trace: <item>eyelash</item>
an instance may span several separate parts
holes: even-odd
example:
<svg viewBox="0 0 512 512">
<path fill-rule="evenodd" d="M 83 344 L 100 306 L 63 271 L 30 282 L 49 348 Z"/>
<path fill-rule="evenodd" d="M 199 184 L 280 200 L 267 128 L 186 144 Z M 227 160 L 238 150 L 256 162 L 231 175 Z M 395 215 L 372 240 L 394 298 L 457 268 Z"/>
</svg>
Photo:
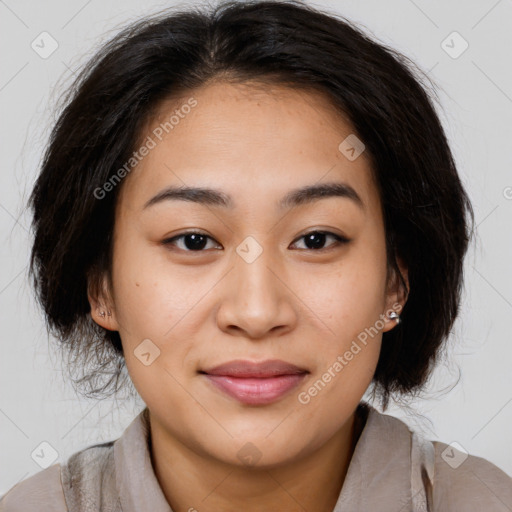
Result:
<svg viewBox="0 0 512 512">
<path fill-rule="evenodd" d="M 325 248 L 319 249 L 298 249 L 303 251 L 322 252 L 327 251 L 339 246 L 349 243 L 352 240 L 328 231 L 314 230 L 299 236 L 294 243 L 312 234 L 322 234 L 333 237 L 335 239 L 335 243 Z M 162 244 L 166 246 L 170 246 L 174 245 L 174 241 L 182 238 L 187 235 L 194 234 L 201 235 L 211 240 L 215 240 L 212 237 L 200 231 L 187 231 L 189 232 L 184 232 L 169 239 L 162 241 Z M 181 251 L 191 253 L 197 253 L 206 252 L 205 249 L 195 251 L 187 249 L 177 249 Z"/>
</svg>

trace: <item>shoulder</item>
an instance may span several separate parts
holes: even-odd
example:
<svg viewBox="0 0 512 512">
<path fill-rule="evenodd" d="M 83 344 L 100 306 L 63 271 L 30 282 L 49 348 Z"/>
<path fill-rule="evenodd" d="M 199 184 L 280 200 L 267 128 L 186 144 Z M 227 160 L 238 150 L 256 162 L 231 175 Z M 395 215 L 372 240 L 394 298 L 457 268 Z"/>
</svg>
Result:
<svg viewBox="0 0 512 512">
<path fill-rule="evenodd" d="M 94 445 L 72 454 L 65 463 L 55 464 L 23 480 L 7 491 L 0 499 L 0 512 L 64 512 L 85 510 L 84 495 L 89 500 L 95 500 L 104 484 L 109 483 L 111 486 L 115 476 L 112 466 L 113 448 L 113 441 Z M 81 502 L 76 498 L 79 494 L 81 498 Z"/>
<path fill-rule="evenodd" d="M 371 414 L 368 419 L 368 424 L 373 433 L 368 432 L 367 439 L 372 454 L 381 453 L 387 460 L 382 469 L 383 477 L 392 459 L 395 463 L 393 475 L 388 473 L 390 485 L 398 485 L 397 474 L 401 471 L 399 478 L 401 482 L 410 479 L 410 486 L 406 493 L 415 504 L 415 510 L 428 510 L 432 512 L 480 512 L 485 509 L 494 512 L 512 512 L 512 478 L 504 471 L 486 459 L 468 453 L 457 443 L 448 444 L 441 441 L 429 440 L 423 433 L 412 428 L 406 421 L 391 415 L 382 413 L 370 407 Z M 372 457 L 372 468 L 376 462 Z"/>
<path fill-rule="evenodd" d="M 116 488 L 116 477 L 114 455 L 114 440 L 105 443 L 94 445 L 72 455 L 62 468 L 61 478 L 68 508 L 73 511 L 98 510 L 111 512 L 118 509 L 118 498 Z"/>
<path fill-rule="evenodd" d="M 34 511 L 43 512 L 67 512 L 66 504 L 61 482 L 61 464 L 55 464 L 27 478 L 10 489 L 7 493 L 0 497 L 0 512 L 30 512 Z"/>
<path fill-rule="evenodd" d="M 434 510 L 464 510 L 468 512 L 486 510 L 509 512 L 512 508 L 512 478 L 498 467 L 486 459 L 466 453 L 462 448 L 439 441 L 432 441 L 435 453 L 434 492 Z"/>
</svg>

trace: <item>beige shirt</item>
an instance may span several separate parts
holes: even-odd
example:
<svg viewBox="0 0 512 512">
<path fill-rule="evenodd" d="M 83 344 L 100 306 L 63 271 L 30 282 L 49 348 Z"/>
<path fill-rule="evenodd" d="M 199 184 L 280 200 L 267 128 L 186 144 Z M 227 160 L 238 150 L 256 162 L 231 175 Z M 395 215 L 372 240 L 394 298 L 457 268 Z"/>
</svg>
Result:
<svg viewBox="0 0 512 512">
<path fill-rule="evenodd" d="M 339 496 L 333 512 L 372 512 L 512 512 L 512 478 L 496 466 L 482 458 L 465 454 L 441 442 L 431 442 L 418 435 L 399 419 L 379 412 L 362 401 L 356 412 L 364 427 L 358 440 Z M 172 512 L 153 471 L 150 457 L 148 411 L 146 407 L 130 424 L 117 440 L 91 446 L 74 454 L 63 464 L 55 464 L 18 483 L 0 498 L 0 512 Z"/>
</svg>

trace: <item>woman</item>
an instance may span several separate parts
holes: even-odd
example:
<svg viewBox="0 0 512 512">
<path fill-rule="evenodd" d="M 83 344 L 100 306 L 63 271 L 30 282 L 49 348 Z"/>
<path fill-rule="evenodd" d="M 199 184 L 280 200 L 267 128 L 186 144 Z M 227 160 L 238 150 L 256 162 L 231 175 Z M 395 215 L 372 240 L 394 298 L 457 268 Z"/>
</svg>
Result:
<svg viewBox="0 0 512 512">
<path fill-rule="evenodd" d="M 431 100 L 403 56 L 373 41 L 342 19 L 296 2 L 229 2 L 212 9 L 167 13 L 133 24 L 101 49 L 78 77 L 54 130 L 31 199 L 35 232 L 30 271 L 49 326 L 85 364 L 96 356 L 102 365 L 84 381 L 92 385 L 102 373 L 110 378 L 99 391 L 117 392 L 123 365 L 146 406 L 119 439 L 87 448 L 19 483 L 2 498 L 2 510 L 153 511 L 285 510 L 290 511 L 427 511 L 511 510 L 512 479 L 492 463 L 439 441 L 431 442 L 361 399 L 369 388 L 385 409 L 392 394 L 410 395 L 422 389 L 458 314 L 464 257 L 472 234 L 473 212 Z"/>
</svg>

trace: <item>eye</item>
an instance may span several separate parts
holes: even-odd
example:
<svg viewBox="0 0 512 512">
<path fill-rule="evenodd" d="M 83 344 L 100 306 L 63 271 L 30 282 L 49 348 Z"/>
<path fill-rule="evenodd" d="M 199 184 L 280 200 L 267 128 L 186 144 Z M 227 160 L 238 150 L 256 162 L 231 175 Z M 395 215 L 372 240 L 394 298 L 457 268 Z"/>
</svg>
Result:
<svg viewBox="0 0 512 512">
<path fill-rule="evenodd" d="M 176 246 L 181 250 L 188 252 L 204 252 L 209 240 L 213 241 L 214 239 L 204 233 L 196 231 L 192 231 L 179 234 L 169 239 L 164 240 L 161 244 L 166 245 Z M 350 240 L 342 236 L 326 231 L 313 231 L 301 236 L 296 240 L 305 239 L 306 246 L 304 250 L 311 250 L 318 252 L 332 248 L 350 242 Z M 334 243 L 327 247 L 322 247 L 328 237 L 334 238 Z M 178 241 L 183 242 L 183 246 L 179 247 Z"/>
<path fill-rule="evenodd" d="M 312 250 L 318 252 L 323 250 L 327 250 L 346 243 L 350 242 L 350 240 L 342 236 L 326 231 L 312 231 L 302 236 L 297 240 L 304 239 L 307 246 L 304 250 Z M 327 237 L 331 237 L 336 241 L 328 247 L 320 247 L 324 245 L 324 244 Z"/>
<path fill-rule="evenodd" d="M 203 250 L 207 244 L 208 239 L 213 240 L 214 239 L 203 233 L 194 231 L 195 232 L 186 232 L 161 242 L 165 245 L 175 245 L 175 242 L 182 239 L 184 246 L 178 248 L 187 252 L 204 252 Z"/>
</svg>

